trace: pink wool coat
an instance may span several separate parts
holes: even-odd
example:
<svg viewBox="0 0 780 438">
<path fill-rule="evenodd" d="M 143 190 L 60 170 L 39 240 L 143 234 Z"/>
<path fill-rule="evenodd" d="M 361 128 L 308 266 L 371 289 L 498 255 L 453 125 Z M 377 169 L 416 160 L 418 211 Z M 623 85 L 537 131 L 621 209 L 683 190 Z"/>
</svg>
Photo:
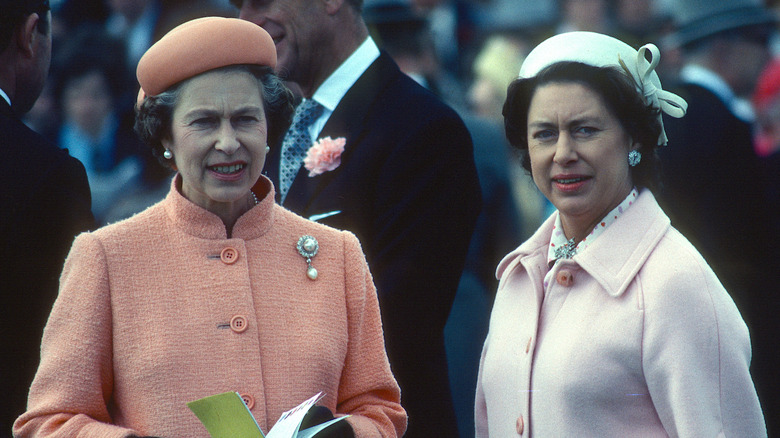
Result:
<svg viewBox="0 0 780 438">
<path fill-rule="evenodd" d="M 359 437 L 400 437 L 406 428 L 406 415 L 400 404 L 400 391 L 386 357 L 377 298 L 372 279 L 355 235 L 305 220 L 276 205 L 270 181 L 265 180 L 269 193 L 238 220 L 229 239 L 220 218 L 184 199 L 174 187 L 165 200 L 130 219 L 78 237 L 65 264 L 59 295 L 43 335 L 41 363 L 29 393 L 28 410 L 13 425 L 17 437 L 125 437 L 132 434 L 168 437 L 209 437 L 207 431 L 187 407 L 186 402 L 226 391 L 240 392 L 260 425 L 266 434 L 282 413 L 322 390 L 326 396 L 320 403 L 338 415 L 352 414 L 348 420 Z M 321 248 L 311 263 L 320 273 L 314 282 L 307 277 L 307 263 L 295 248 L 302 235 L 315 236 Z"/>
<path fill-rule="evenodd" d="M 544 288 L 549 243 L 555 216 L 548 219 L 538 232 L 501 262 L 497 271 L 500 282 L 480 363 L 475 412 L 477 437 L 505 438 L 514 436 L 557 437 L 758 437 L 767 436 L 759 402 L 748 370 L 751 352 L 748 330 L 735 305 L 699 253 L 671 224 L 648 190 L 643 190 L 635 203 L 581 253 L 554 265 L 550 283 Z"/>
</svg>

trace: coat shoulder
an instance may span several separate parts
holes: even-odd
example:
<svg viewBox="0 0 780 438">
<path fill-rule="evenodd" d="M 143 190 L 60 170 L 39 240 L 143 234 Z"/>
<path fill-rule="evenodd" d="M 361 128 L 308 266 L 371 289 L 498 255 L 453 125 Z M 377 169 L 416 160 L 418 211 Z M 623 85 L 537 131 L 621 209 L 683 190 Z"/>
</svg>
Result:
<svg viewBox="0 0 780 438">
<path fill-rule="evenodd" d="M 676 229 L 670 228 L 659 242 L 638 274 L 642 290 L 643 300 L 647 309 L 686 309 L 719 307 L 724 304 L 730 307 L 734 305 L 729 295 L 713 271 L 698 250 Z"/>
</svg>

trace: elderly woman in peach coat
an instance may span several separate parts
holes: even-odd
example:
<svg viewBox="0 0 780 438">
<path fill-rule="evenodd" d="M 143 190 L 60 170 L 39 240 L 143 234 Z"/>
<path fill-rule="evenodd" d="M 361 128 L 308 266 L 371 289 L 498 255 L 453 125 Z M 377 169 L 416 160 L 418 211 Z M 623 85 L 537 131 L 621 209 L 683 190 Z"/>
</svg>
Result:
<svg viewBox="0 0 780 438">
<path fill-rule="evenodd" d="M 376 291 L 359 244 L 355 236 L 301 218 L 274 204 L 274 186 L 260 174 L 267 153 L 268 119 L 290 111 L 289 92 L 272 72 L 276 57 L 273 41 L 258 25 L 236 19 L 212 17 L 189 22 L 173 30 L 148 51 L 137 67 L 141 88 L 136 126 L 143 138 L 178 172 L 166 199 L 134 217 L 78 237 L 65 264 L 58 297 L 43 335 L 41 364 L 30 390 L 28 409 L 14 424 L 15 437 L 73 436 L 102 438 L 135 436 L 208 437 L 206 430 L 185 403 L 229 391 L 239 392 L 261 428 L 267 432 L 283 412 L 323 391 L 322 408 L 346 419 L 324 430 L 319 436 L 395 437 L 403 434 L 407 417 L 400 404 L 400 393 L 386 357 Z"/>
<path fill-rule="evenodd" d="M 510 85 L 504 111 L 508 139 L 525 154 L 525 165 L 539 189 L 558 209 L 530 239 L 504 258 L 496 270 L 500 281 L 480 364 L 475 412 L 477 437 L 766 437 L 761 408 L 749 371 L 751 353 L 748 329 L 733 301 L 698 251 L 672 225 L 653 197 L 657 174 L 655 149 L 667 143 L 660 112 L 683 117 L 687 105 L 680 97 L 663 90 L 654 69 L 659 59 L 658 49 L 650 43 L 638 51 L 609 36 L 587 32 L 574 32 L 555 36 L 537 46 L 524 61 L 519 78 Z"/>
</svg>

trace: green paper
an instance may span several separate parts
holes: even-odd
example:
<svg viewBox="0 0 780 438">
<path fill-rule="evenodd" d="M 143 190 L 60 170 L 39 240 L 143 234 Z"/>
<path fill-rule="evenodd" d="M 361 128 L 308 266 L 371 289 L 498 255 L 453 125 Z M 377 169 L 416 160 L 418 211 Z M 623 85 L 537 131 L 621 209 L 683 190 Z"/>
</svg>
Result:
<svg viewBox="0 0 780 438">
<path fill-rule="evenodd" d="M 186 403 L 204 425 L 212 438 L 266 438 L 250 411 L 237 392 L 226 392 Z M 319 432 L 334 423 L 346 419 L 349 415 L 336 418 L 322 424 L 300 431 L 300 425 L 305 415 L 324 395 L 320 392 L 289 411 L 284 412 L 268 433 L 267 438 L 312 438 Z"/>
<path fill-rule="evenodd" d="M 234 392 L 226 392 L 186 403 L 205 426 L 212 438 L 265 438 L 258 424 L 238 393 Z"/>
</svg>

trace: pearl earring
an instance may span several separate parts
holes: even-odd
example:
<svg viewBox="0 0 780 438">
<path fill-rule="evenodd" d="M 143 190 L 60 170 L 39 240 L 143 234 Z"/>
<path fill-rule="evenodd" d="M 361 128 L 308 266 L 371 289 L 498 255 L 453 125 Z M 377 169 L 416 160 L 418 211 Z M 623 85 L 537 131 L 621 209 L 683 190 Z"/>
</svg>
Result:
<svg viewBox="0 0 780 438">
<path fill-rule="evenodd" d="M 163 156 L 164 158 L 169 160 L 173 158 L 173 154 L 172 153 L 169 149 L 165 149 Z"/>
<path fill-rule="evenodd" d="M 638 150 L 633 150 L 629 152 L 628 157 L 628 162 L 631 167 L 635 167 L 636 166 L 640 163 L 641 159 L 641 154 Z"/>
<path fill-rule="evenodd" d="M 270 148 L 267 144 L 265 148 L 265 152 L 267 155 L 270 151 Z"/>
</svg>

